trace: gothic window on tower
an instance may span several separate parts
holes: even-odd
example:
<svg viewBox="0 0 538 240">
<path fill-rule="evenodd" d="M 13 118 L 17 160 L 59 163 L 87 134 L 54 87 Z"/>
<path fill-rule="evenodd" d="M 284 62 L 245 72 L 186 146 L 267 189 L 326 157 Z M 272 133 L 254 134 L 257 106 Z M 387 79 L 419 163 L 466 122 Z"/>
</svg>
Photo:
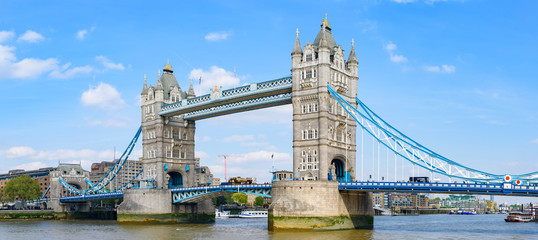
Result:
<svg viewBox="0 0 538 240">
<path fill-rule="evenodd" d="M 306 113 L 306 105 L 302 105 L 302 113 Z"/>
<path fill-rule="evenodd" d="M 318 112 L 318 104 L 314 104 L 313 107 L 314 111 L 313 109 L 314 112 Z"/>
<path fill-rule="evenodd" d="M 179 158 L 180 153 L 179 149 L 175 149 L 174 148 L 172 157 L 175 158 Z"/>
<path fill-rule="evenodd" d="M 344 128 L 343 124 L 339 124 L 341 125 L 337 126 L 336 139 L 336 140 L 341 142 L 342 140 L 343 142 L 344 132 Z"/>
<path fill-rule="evenodd" d="M 183 133 L 183 140 L 187 140 L 187 133 Z"/>
<path fill-rule="evenodd" d="M 172 134 L 174 139 L 179 139 L 179 129 L 177 128 L 173 128 Z"/>
<path fill-rule="evenodd" d="M 312 54 L 308 54 L 307 53 L 306 58 L 307 63 L 308 61 L 312 61 Z"/>
<path fill-rule="evenodd" d="M 164 132 L 164 138 L 169 138 L 169 129 L 167 128 Z"/>
<path fill-rule="evenodd" d="M 312 105 L 309 104 L 308 107 L 308 113 L 311 113 L 312 111 Z"/>
<path fill-rule="evenodd" d="M 317 76 L 316 69 L 314 69 L 313 72 L 313 77 L 316 78 Z"/>
<path fill-rule="evenodd" d="M 307 78 L 312 78 L 312 70 L 308 70 L 306 73 L 306 78 L 309 79 Z"/>
<path fill-rule="evenodd" d="M 312 139 L 313 135 L 312 137 L 313 131 L 312 130 L 308 131 L 310 130 L 306 130 L 308 134 L 308 139 Z"/>
<path fill-rule="evenodd" d="M 184 159 L 186 158 L 186 152 L 181 152 L 181 158 Z"/>
</svg>

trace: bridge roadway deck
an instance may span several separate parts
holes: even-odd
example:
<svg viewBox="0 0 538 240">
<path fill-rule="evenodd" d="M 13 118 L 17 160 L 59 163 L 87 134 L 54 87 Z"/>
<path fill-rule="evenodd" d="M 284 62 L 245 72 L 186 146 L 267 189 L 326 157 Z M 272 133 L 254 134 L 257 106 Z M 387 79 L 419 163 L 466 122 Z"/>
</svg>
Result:
<svg viewBox="0 0 538 240">
<path fill-rule="evenodd" d="M 423 193 L 462 194 L 491 195 L 520 196 L 538 197 L 538 186 L 522 185 L 514 185 L 510 183 L 496 184 L 466 183 L 427 183 L 405 182 L 339 182 L 339 190 L 381 192 L 400 192 Z M 188 203 L 195 202 L 221 195 L 227 192 L 240 192 L 257 195 L 265 197 L 271 197 L 271 184 L 252 184 L 248 185 L 225 185 L 201 187 L 188 187 L 173 189 L 171 190 L 173 203 Z M 114 192 L 112 193 L 106 193 L 64 197 L 60 198 L 60 202 L 64 203 L 71 202 L 80 202 L 93 200 L 123 198 L 123 192 Z"/>
<path fill-rule="evenodd" d="M 166 117 L 177 115 L 184 114 L 183 119 L 196 120 L 212 117 L 262 108 L 287 104 L 291 103 L 292 80 L 290 76 L 277 79 L 248 85 L 222 91 L 222 93 L 204 95 L 190 99 L 185 99 L 179 102 L 163 105 L 159 114 Z"/>
</svg>

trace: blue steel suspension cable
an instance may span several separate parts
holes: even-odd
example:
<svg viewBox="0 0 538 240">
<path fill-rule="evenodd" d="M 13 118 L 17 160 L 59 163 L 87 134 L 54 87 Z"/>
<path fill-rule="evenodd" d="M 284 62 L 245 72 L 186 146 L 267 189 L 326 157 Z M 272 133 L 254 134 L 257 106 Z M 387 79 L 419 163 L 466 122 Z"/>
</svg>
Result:
<svg viewBox="0 0 538 240">
<path fill-rule="evenodd" d="M 384 142 L 382 142 L 383 145 L 389 148 L 398 155 L 415 164 L 430 171 L 436 172 L 445 175 L 453 177 L 471 180 L 476 181 L 499 181 L 499 178 L 492 178 L 492 174 L 486 173 L 479 171 L 469 171 L 474 169 L 471 169 L 461 165 L 461 167 L 466 169 L 466 171 L 474 172 L 478 172 L 482 174 L 486 175 L 487 178 L 473 178 L 462 176 L 454 175 L 440 170 L 434 166 L 426 162 L 422 159 L 417 157 L 417 158 L 421 163 L 412 160 L 396 151 L 389 146 Z M 347 106 L 352 109 L 358 114 L 365 119 L 376 126 L 377 128 L 382 130 L 386 134 L 392 138 L 397 139 L 406 143 L 419 150 L 423 149 L 413 145 L 393 134 L 379 125 L 376 121 L 374 121 L 370 118 L 365 116 L 346 101 L 337 93 L 329 86 L 329 91 L 342 106 Z M 344 107 L 345 110 L 353 117 L 356 122 L 360 124 L 363 129 L 376 138 L 380 141 L 383 141 L 378 138 L 370 131 L 357 119 L 355 115 L 351 113 L 348 109 Z M 400 147 L 410 153 L 409 149 L 405 147 L 400 144 Z"/>
</svg>

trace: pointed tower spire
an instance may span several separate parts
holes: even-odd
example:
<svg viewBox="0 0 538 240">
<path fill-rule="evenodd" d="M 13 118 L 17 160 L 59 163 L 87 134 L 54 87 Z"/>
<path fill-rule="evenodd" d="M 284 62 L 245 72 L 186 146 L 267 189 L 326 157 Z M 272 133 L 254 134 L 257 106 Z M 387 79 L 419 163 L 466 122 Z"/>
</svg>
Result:
<svg viewBox="0 0 538 240">
<path fill-rule="evenodd" d="M 187 98 L 192 98 L 196 97 L 193 86 L 192 79 L 191 77 L 190 82 L 190 84 L 189 89 L 187 94 Z"/>
<path fill-rule="evenodd" d="M 355 52 L 354 47 L 354 41 L 352 38 L 351 45 L 351 49 L 347 62 L 350 63 L 358 63 Z"/>
<path fill-rule="evenodd" d="M 296 39 L 292 53 L 292 55 L 297 54 L 301 54 L 303 53 L 301 45 L 299 39 L 298 34 L 299 36 L 299 31 L 297 27 L 296 34 Z"/>
<path fill-rule="evenodd" d="M 321 40 L 320 41 L 319 48 L 329 48 L 329 45 L 327 41 L 326 32 L 322 30 Z M 325 28 L 325 22 L 323 25 L 323 28 Z"/>
<path fill-rule="evenodd" d="M 144 83 L 143 87 L 142 94 L 147 94 L 148 89 L 147 85 L 146 76 L 144 73 Z"/>
<path fill-rule="evenodd" d="M 163 78 L 159 77 L 157 82 L 156 84 L 156 88 L 157 90 L 161 90 L 165 89 L 163 87 L 162 81 L 161 79 Z M 160 75 L 160 71 L 159 69 L 159 73 Z"/>
</svg>

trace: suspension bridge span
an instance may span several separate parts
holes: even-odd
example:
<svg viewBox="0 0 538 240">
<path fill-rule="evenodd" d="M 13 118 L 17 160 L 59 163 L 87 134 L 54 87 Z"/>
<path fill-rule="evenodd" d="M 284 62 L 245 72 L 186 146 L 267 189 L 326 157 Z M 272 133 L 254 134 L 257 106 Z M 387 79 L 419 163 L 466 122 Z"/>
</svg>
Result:
<svg viewBox="0 0 538 240">
<path fill-rule="evenodd" d="M 229 89 L 216 86 L 208 95 L 196 96 L 192 83 L 186 92 L 181 89 L 169 64 L 165 66 L 155 86 L 148 86 L 145 77 L 141 95 L 141 126 L 120 158 L 102 180 L 95 184 L 84 180 L 85 176 L 57 174 L 55 189 L 66 189 L 73 195 L 60 197 L 56 192 L 57 203 L 55 209 L 61 210 L 72 204 L 83 205 L 91 200 L 124 198 L 118 209 L 118 221 L 147 221 L 214 222 L 214 211 L 210 199 L 227 193 L 240 192 L 273 198 L 269 216 L 269 230 L 289 228 L 292 224 L 297 229 L 331 229 L 370 228 L 374 225 L 371 192 L 389 191 L 398 192 L 475 194 L 537 197 L 538 193 L 538 171 L 525 174 L 491 173 L 470 167 L 450 159 L 422 145 L 395 128 L 370 109 L 358 96 L 358 63 L 355 53 L 353 39 L 347 60 L 341 45 L 336 44 L 328 21 L 324 18 L 319 32 L 313 42 L 301 46 L 298 31 L 291 55 L 292 65 L 290 76 Z M 194 152 L 195 121 L 218 116 L 285 104 L 292 104 L 293 111 L 293 180 L 275 181 L 271 184 L 196 186 L 193 168 L 197 165 Z M 364 139 L 364 132 L 381 149 L 394 157 L 394 180 L 404 162 L 429 174 L 449 179 L 444 182 L 428 182 L 424 183 L 393 181 L 388 180 L 389 174 L 387 169 L 386 179 L 380 179 L 379 173 L 372 179 L 365 179 L 364 165 L 357 166 L 357 156 L 364 152 L 363 146 L 357 147 L 357 127 Z M 143 170 L 134 177 L 132 183 L 126 184 L 118 191 L 112 192 L 106 188 L 118 174 L 142 134 Z M 395 164 L 402 162 L 400 169 Z"/>
</svg>

